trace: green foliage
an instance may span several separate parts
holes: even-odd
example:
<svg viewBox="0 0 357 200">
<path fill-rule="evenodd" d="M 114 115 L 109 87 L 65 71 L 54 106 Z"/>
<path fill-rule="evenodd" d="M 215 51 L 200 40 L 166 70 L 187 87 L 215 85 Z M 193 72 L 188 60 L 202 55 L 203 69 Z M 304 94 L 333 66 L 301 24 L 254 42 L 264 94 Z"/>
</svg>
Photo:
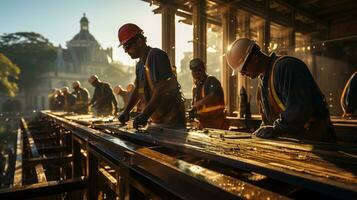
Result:
<svg viewBox="0 0 357 200">
<path fill-rule="evenodd" d="M 18 86 L 16 82 L 14 81 L 18 80 L 18 76 L 20 72 L 20 70 L 18 66 L 14 64 L 11 60 L 1 53 L 0 54 L 0 92 L 4 92 L 8 94 L 10 96 L 15 96 L 18 91 Z"/>
<path fill-rule="evenodd" d="M 5 34 L 0 37 L 0 51 L 16 64 L 20 67 L 21 70 L 19 82 L 20 88 L 27 89 L 37 82 L 35 78 L 38 74 L 52 70 L 54 66 L 54 61 L 56 57 L 56 50 L 54 46 L 46 38 L 41 35 L 37 33 L 31 32 L 16 32 L 18 33 Z"/>
<path fill-rule="evenodd" d="M 110 63 L 110 68 L 109 66 L 108 70 L 104 73 L 108 75 L 113 79 L 114 79 L 118 80 L 121 85 L 125 86 L 130 83 L 132 83 L 135 78 L 135 72 L 131 72 L 130 69 L 133 69 L 133 67 L 127 66 L 119 62 L 112 62 L 114 63 Z"/>
</svg>

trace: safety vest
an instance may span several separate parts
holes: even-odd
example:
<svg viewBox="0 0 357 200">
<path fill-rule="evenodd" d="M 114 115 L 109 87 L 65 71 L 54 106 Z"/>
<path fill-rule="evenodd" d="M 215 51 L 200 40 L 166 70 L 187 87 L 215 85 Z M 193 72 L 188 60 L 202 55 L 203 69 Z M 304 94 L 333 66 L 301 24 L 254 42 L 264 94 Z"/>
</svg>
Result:
<svg viewBox="0 0 357 200">
<path fill-rule="evenodd" d="M 320 141 L 332 142 L 336 141 L 334 129 L 331 123 L 329 115 L 320 118 L 316 118 L 311 115 L 307 122 L 304 125 L 304 134 L 300 135 L 301 139 L 315 140 Z M 276 89 L 274 83 L 274 70 L 277 63 L 282 59 L 289 57 L 295 59 L 294 57 L 286 56 L 281 56 L 275 60 L 272 66 L 269 79 L 268 86 L 268 100 L 273 113 L 275 119 L 279 117 L 280 114 L 286 110 L 286 108 L 282 101 L 277 94 Z M 318 88 L 320 94 L 322 94 L 321 90 Z"/>
<path fill-rule="evenodd" d="M 156 110 L 151 116 L 151 120 L 155 123 L 171 123 L 176 124 L 174 123 L 181 124 L 179 123 L 185 124 L 185 117 L 184 119 L 185 114 L 183 101 L 180 94 L 178 87 L 177 79 L 175 75 L 173 75 L 168 79 L 168 82 L 164 89 L 164 94 L 162 98 L 164 98 L 163 102 Z M 151 95 L 152 95 L 155 86 L 153 81 L 151 77 L 151 73 L 149 63 L 149 57 L 152 51 L 151 47 L 146 58 L 144 69 L 145 67 L 145 75 L 146 79 Z M 144 94 L 144 86 L 140 84 L 139 93 Z"/>
<path fill-rule="evenodd" d="M 210 105 L 204 105 L 198 108 L 197 113 L 200 115 L 213 114 L 222 113 L 225 108 L 224 101 L 220 102 L 218 103 L 220 104 Z M 205 88 L 208 81 L 208 76 L 204 82 L 203 86 L 201 87 L 201 91 L 200 91 L 202 98 L 206 97 Z"/>
</svg>

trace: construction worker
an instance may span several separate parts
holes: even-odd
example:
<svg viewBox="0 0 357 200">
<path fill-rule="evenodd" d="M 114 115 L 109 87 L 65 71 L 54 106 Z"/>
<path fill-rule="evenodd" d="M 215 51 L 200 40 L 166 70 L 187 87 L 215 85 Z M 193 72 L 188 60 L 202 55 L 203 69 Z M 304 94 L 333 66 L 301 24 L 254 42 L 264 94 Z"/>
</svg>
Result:
<svg viewBox="0 0 357 200">
<path fill-rule="evenodd" d="M 72 93 L 75 97 L 75 103 L 73 107 L 73 111 L 80 114 L 87 114 L 89 110 L 88 103 L 89 105 L 89 93 L 87 89 L 81 86 L 81 84 L 79 81 L 75 81 L 74 83 L 73 81 L 72 87 L 74 91 Z"/>
<path fill-rule="evenodd" d="M 246 38 L 242 38 L 234 41 L 228 49 L 226 56 L 227 61 L 235 73 L 239 72 L 253 79 L 259 76 L 257 98 L 262 115 L 262 123 L 260 128 L 252 134 L 262 138 L 270 138 L 282 135 L 295 138 L 320 141 L 331 142 L 335 142 L 335 132 L 330 120 L 329 111 L 324 96 L 317 85 L 305 63 L 296 58 L 288 56 L 278 56 L 274 53 L 267 55 L 262 52 L 257 44 L 252 40 Z"/>
<path fill-rule="evenodd" d="M 206 66 L 202 60 L 198 58 L 191 60 L 189 65 L 194 82 L 194 85 L 192 91 L 193 100 L 192 103 L 192 107 L 189 111 L 189 119 L 197 118 L 199 122 L 199 128 L 211 128 L 222 129 L 227 130 L 229 127 L 225 112 L 225 107 L 223 90 L 220 83 L 218 79 L 206 73 Z"/>
<path fill-rule="evenodd" d="M 65 102 L 63 93 L 62 93 L 61 89 L 57 89 L 55 95 L 55 101 L 54 105 L 55 103 L 54 107 L 55 109 L 53 110 L 61 111 L 59 110 L 64 110 L 65 107 L 64 106 Z"/>
<path fill-rule="evenodd" d="M 146 125 L 150 117 L 154 125 L 155 123 L 161 127 L 178 128 L 185 128 L 185 118 L 184 103 L 176 77 L 172 71 L 171 64 L 169 59 L 167 53 L 157 48 L 149 47 L 146 43 L 146 38 L 143 34 L 143 32 L 137 25 L 128 23 L 122 26 L 118 31 L 118 36 L 120 44 L 133 60 L 139 58 L 139 61 L 136 65 L 136 74 L 135 87 L 128 104 L 122 113 L 119 117 L 119 121 L 123 123 L 129 120 L 129 114 L 132 109 L 137 103 L 140 97 L 144 97 L 145 103 L 145 108 L 133 121 L 134 128 Z"/>
<path fill-rule="evenodd" d="M 117 103 L 116 99 L 110 86 L 110 84 L 103 82 L 99 79 L 97 75 L 93 75 L 89 77 L 88 81 L 95 89 L 93 96 L 89 104 L 89 106 L 91 106 L 95 108 L 97 115 L 101 116 L 105 116 L 115 114 L 117 114 L 118 110 Z"/>
<path fill-rule="evenodd" d="M 133 91 L 135 86 L 130 86 L 130 83 L 127 87 L 128 89 L 121 88 L 123 87 L 120 85 L 115 86 L 113 90 L 116 95 L 120 96 L 123 100 L 124 104 L 123 108 L 125 108 L 127 105 L 130 97 Z M 132 83 L 131 85 L 133 85 Z"/>
<path fill-rule="evenodd" d="M 356 115 L 357 115 L 357 71 L 353 73 L 353 74 L 349 79 L 346 84 L 342 93 L 340 101 L 342 109 L 343 109 L 343 117 L 350 117 Z"/>
<path fill-rule="evenodd" d="M 75 103 L 75 96 L 70 93 L 69 91 L 69 87 L 64 87 L 63 89 L 62 87 L 62 91 L 64 102 L 63 106 L 64 111 L 68 112 L 72 112 L 73 111 L 73 107 Z"/>
</svg>

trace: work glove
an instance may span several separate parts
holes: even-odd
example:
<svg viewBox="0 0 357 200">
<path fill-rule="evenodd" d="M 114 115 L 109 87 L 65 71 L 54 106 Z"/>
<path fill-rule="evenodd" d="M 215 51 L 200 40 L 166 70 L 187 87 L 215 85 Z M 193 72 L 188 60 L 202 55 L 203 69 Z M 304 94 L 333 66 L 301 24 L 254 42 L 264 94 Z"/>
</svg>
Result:
<svg viewBox="0 0 357 200">
<path fill-rule="evenodd" d="M 190 120 L 196 119 L 194 118 L 197 117 L 197 108 L 195 107 L 193 107 L 189 110 L 188 111 L 189 116 L 188 116 Z"/>
<path fill-rule="evenodd" d="M 129 121 L 129 114 L 125 112 L 123 112 L 119 115 L 118 119 L 120 123 L 121 122 L 123 124 L 125 124 L 125 122 Z"/>
<path fill-rule="evenodd" d="M 260 138 L 274 138 L 280 136 L 280 134 L 276 133 L 273 128 L 273 126 L 261 126 L 260 128 L 256 130 L 253 134 L 254 135 Z"/>
<path fill-rule="evenodd" d="M 148 121 L 148 117 L 143 113 L 140 114 L 136 117 L 134 118 L 133 125 L 134 128 L 137 129 L 140 127 L 138 126 L 146 126 L 146 125 Z"/>
</svg>

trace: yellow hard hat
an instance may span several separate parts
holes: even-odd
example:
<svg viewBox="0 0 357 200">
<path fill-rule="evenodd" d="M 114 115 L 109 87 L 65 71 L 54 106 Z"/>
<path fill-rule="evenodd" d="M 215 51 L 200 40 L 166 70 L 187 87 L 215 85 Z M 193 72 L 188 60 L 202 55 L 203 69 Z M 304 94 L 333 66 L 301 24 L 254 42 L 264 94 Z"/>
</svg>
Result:
<svg viewBox="0 0 357 200">
<path fill-rule="evenodd" d="M 254 40 L 251 40 L 247 38 L 241 38 L 236 40 L 228 47 L 226 55 L 226 59 L 233 71 L 232 75 L 234 75 L 241 71 L 249 56 L 254 46 L 255 42 Z"/>
</svg>

